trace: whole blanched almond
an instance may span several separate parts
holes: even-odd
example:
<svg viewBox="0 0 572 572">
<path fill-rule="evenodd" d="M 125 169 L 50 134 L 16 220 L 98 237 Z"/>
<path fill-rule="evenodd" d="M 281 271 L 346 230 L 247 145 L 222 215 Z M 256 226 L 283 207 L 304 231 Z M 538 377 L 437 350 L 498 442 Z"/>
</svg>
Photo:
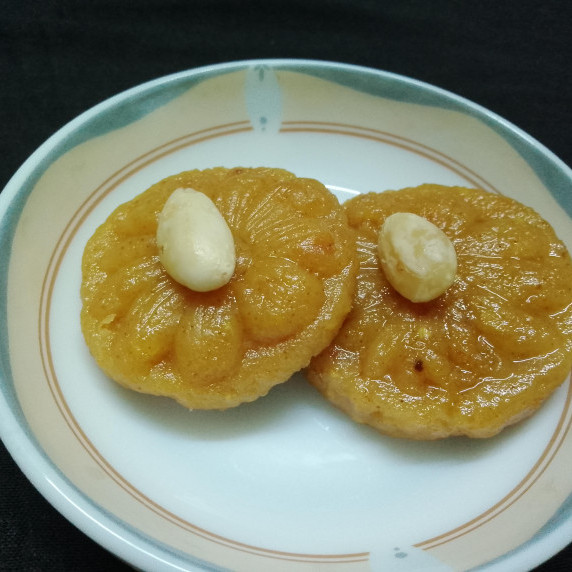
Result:
<svg viewBox="0 0 572 572">
<path fill-rule="evenodd" d="M 178 282 L 192 290 L 202 292 L 214 290 L 228 283 L 234 272 L 236 261 L 235 247 L 232 234 L 224 218 L 211 199 L 203 193 L 190 188 L 178 188 L 169 197 L 159 215 L 157 232 L 156 236 L 160 259 L 169 275 Z"/>
<path fill-rule="evenodd" d="M 382 268 L 389 282 L 401 295 L 414 302 L 427 302 L 444 293 L 454 283 L 457 267 L 457 258 L 453 244 L 443 231 L 425 218 L 412 213 L 400 212 L 389 216 L 380 229 L 378 237 L 378 253 Z"/>
</svg>

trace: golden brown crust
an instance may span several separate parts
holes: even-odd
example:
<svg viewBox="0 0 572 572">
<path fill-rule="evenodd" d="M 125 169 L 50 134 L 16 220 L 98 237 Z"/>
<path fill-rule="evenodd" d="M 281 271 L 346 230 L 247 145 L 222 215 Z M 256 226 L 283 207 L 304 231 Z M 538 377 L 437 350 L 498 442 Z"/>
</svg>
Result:
<svg viewBox="0 0 572 572">
<path fill-rule="evenodd" d="M 344 212 L 335 197 L 319 182 L 276 169 L 216 169 L 186 172 L 164 179 L 128 203 L 121 205 L 95 233 L 86 246 L 82 264 L 82 329 L 88 345 L 98 364 L 111 378 L 136 391 L 172 397 L 189 408 L 224 409 L 265 395 L 271 387 L 286 380 L 295 372 L 308 365 L 311 358 L 329 344 L 349 310 L 357 272 L 353 240 Z M 237 258 L 236 272 L 228 284 L 213 292 L 195 293 L 174 281 L 159 262 L 156 241 L 157 216 L 168 196 L 178 187 L 190 187 L 209 195 L 230 226 L 235 242 Z"/>
<path fill-rule="evenodd" d="M 547 222 L 531 209 L 509 198 L 471 189 L 431 185 L 359 196 L 345 203 L 348 220 L 356 232 L 360 269 L 353 309 L 331 346 L 313 360 L 307 372 L 312 383 L 330 400 L 357 421 L 366 423 L 389 435 L 418 439 L 435 439 L 455 435 L 486 438 L 534 412 L 566 377 L 572 365 L 572 266 L 568 252 Z M 458 258 L 458 274 L 449 291 L 431 302 L 415 304 L 400 296 L 389 284 L 380 269 L 376 249 L 377 232 L 386 217 L 395 212 L 412 212 L 428 219 L 444 231 L 454 243 Z"/>
</svg>

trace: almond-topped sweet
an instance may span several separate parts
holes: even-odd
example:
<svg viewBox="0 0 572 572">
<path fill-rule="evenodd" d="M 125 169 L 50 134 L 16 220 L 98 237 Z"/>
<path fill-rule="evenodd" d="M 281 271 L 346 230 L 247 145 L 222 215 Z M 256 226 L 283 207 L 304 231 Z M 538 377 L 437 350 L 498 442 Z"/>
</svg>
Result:
<svg viewBox="0 0 572 572">
<path fill-rule="evenodd" d="M 566 379 L 572 366 L 572 264 L 567 250 L 548 223 L 534 211 L 514 200 L 479 190 L 435 185 L 424 185 L 414 188 L 357 196 L 344 204 L 350 225 L 357 231 L 357 249 L 360 267 L 353 309 L 332 344 L 312 361 L 307 373 L 312 383 L 330 400 L 354 419 L 393 436 L 432 440 L 455 435 L 486 438 L 532 413 Z M 392 221 L 398 225 L 389 229 L 395 244 L 378 252 L 381 227 L 399 212 L 427 220 L 448 238 L 456 254 L 456 273 L 452 273 L 453 255 L 438 234 L 424 223 L 403 216 Z M 443 284 L 429 295 L 417 298 L 415 292 L 425 293 L 434 269 Z M 397 268 L 401 285 L 385 271 L 389 259 L 389 274 Z M 423 235 L 432 253 L 423 252 Z"/>
<path fill-rule="evenodd" d="M 218 168 L 201 171 L 187 171 L 160 181 L 132 200 L 118 207 L 87 242 L 82 263 L 82 332 L 98 365 L 113 379 L 126 387 L 145 393 L 172 397 L 189 408 L 224 409 L 258 398 L 302 368 L 331 341 L 349 311 L 357 267 L 354 238 L 341 205 L 321 183 L 277 169 Z"/>
</svg>

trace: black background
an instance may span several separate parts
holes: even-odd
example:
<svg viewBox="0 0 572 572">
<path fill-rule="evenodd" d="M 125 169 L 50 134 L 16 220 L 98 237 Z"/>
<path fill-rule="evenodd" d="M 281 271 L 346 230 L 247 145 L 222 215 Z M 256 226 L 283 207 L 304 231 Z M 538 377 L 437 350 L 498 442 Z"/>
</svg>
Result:
<svg viewBox="0 0 572 572">
<path fill-rule="evenodd" d="M 0 189 L 25 160 L 49 136 L 80 113 L 116 93 L 157 77 L 202 65 L 252 58 L 305 58 L 337 61 L 373 67 L 420 79 L 459 94 L 503 116 L 550 149 L 566 163 L 572 166 L 572 3 L 566 1 L 463 1 L 293 0 L 237 1 L 123 0 L 61 1 L 4 0 L 0 7 Z M 33 571 L 116 571 L 129 569 L 73 527 L 38 494 L 0 444 L 0 570 Z M 537 569 L 543 571 L 572 571 L 572 548 L 568 548 Z"/>
</svg>

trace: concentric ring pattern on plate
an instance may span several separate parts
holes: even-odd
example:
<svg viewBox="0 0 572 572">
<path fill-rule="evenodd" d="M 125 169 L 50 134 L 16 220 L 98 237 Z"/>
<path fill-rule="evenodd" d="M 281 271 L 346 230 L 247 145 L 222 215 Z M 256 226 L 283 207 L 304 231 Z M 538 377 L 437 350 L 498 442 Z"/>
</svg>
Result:
<svg viewBox="0 0 572 572">
<path fill-rule="evenodd" d="M 570 542 L 570 480 L 572 401 L 568 380 L 532 419 L 488 441 L 451 440 L 435 443 L 396 442 L 355 425 L 322 401 L 299 374 L 260 401 L 226 412 L 188 412 L 170 402 L 123 391 L 101 375 L 83 344 L 79 323 L 79 263 L 86 239 L 116 206 L 163 177 L 186 169 L 216 166 L 275 166 L 321 180 L 342 200 L 356 193 L 432 182 L 473 186 L 515 197 L 547 218 L 570 248 L 572 244 L 570 170 L 536 141 L 488 111 L 442 90 L 400 76 L 352 66 L 311 61 L 269 60 L 241 62 L 198 69 L 153 81 L 119 95 L 90 110 L 55 134 L 25 163 L 1 194 L 2 296 L 2 382 L 0 426 L 4 443 L 32 482 L 57 509 L 92 538 L 137 568 L 158 570 L 228 568 L 244 570 L 404 570 L 517 569 L 538 564 Z"/>
</svg>

